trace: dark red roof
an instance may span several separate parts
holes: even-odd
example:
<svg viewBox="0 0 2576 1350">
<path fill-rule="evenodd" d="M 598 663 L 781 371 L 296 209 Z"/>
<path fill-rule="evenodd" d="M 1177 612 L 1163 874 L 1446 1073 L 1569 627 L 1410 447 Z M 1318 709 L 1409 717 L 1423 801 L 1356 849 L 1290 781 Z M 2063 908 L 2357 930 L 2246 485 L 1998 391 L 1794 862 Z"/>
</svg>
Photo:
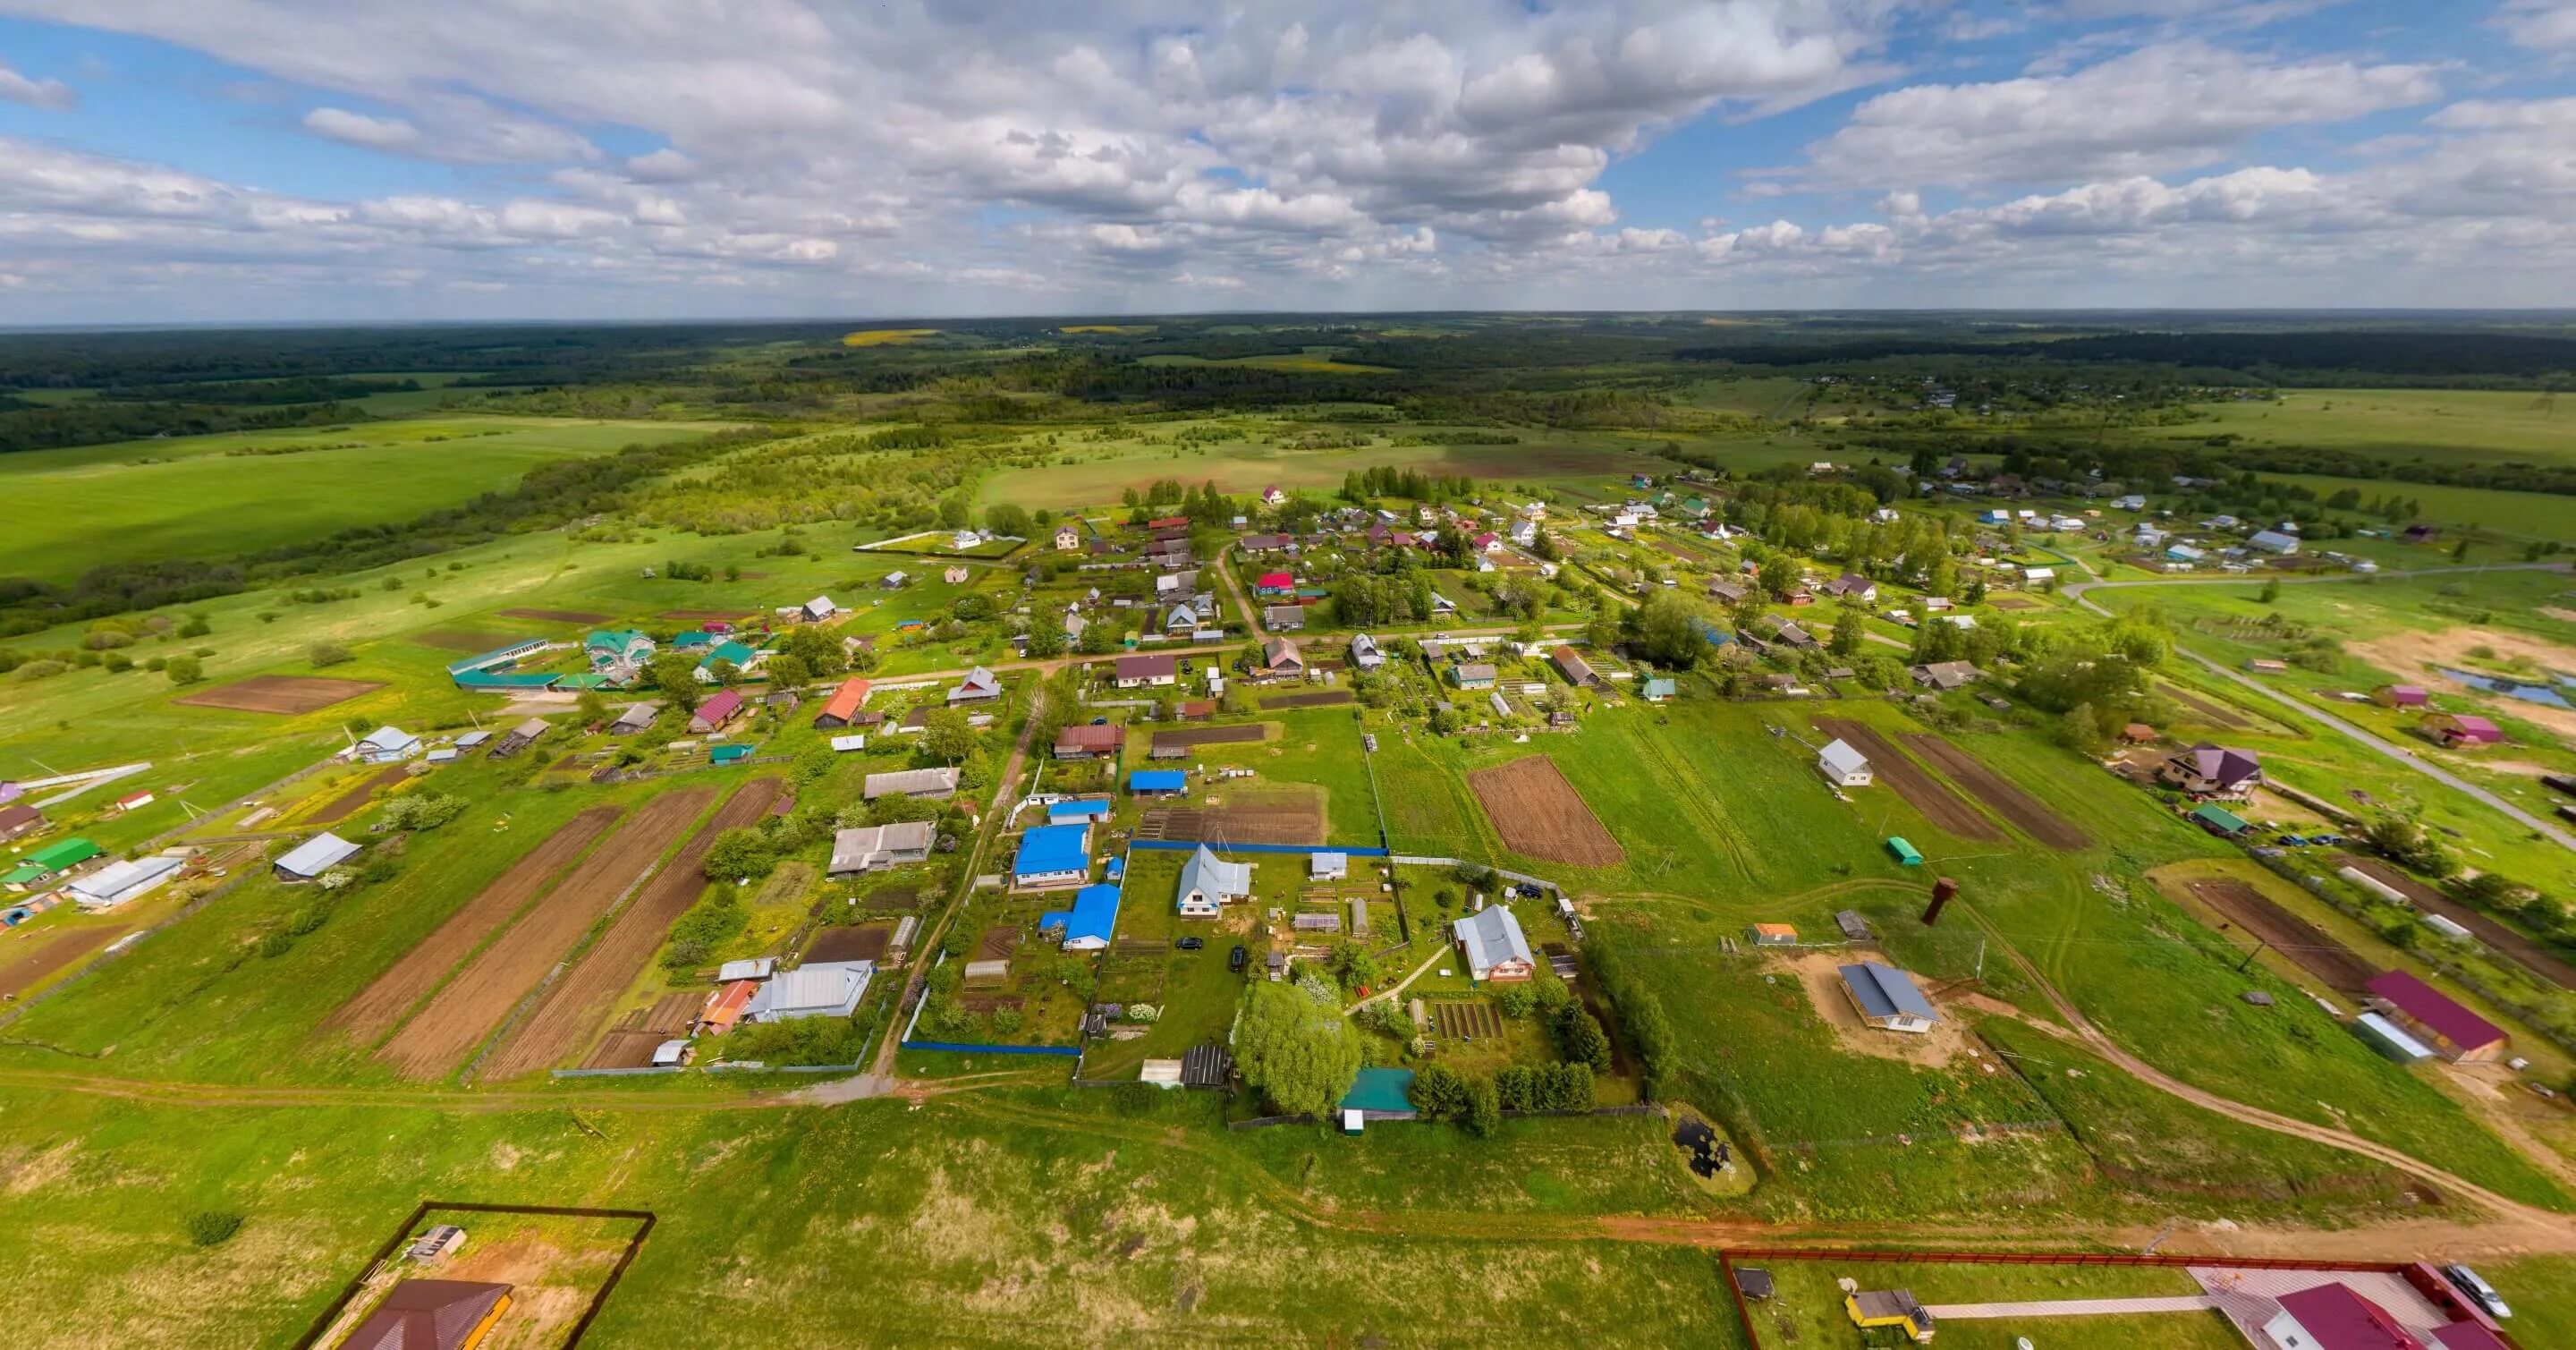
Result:
<svg viewBox="0 0 2576 1350">
<path fill-rule="evenodd" d="M 509 1297 L 513 1286 L 495 1283 L 421 1279 L 401 1281 L 342 1344 L 345 1350 L 458 1350 L 501 1302 Z"/>
<path fill-rule="evenodd" d="M 1157 530 L 1180 527 L 1185 528 L 1190 523 L 1186 516 L 1174 516 L 1153 519 L 1148 521 L 1147 528 Z"/>
<path fill-rule="evenodd" d="M 1257 579 L 1257 586 L 1274 589 L 1294 587 L 1294 576 L 1287 572 L 1268 572 L 1260 575 Z"/>
<path fill-rule="evenodd" d="M 2409 972 L 2387 971 L 2367 982 L 2366 991 L 2392 1005 L 2409 1019 L 2433 1031 L 2462 1051 L 2472 1051 L 2503 1042 L 2506 1034 L 2484 1018 L 2436 990 Z"/>
<path fill-rule="evenodd" d="M 2345 1285 L 2331 1282 L 2282 1297 L 2280 1303 L 2314 1339 L 2316 1350 L 2425 1350 L 2424 1345 L 2382 1308 Z"/>
<path fill-rule="evenodd" d="M 1078 724 L 1065 727 L 1060 731 L 1055 744 L 1058 750 L 1076 750 L 1097 752 L 1117 750 L 1123 746 L 1125 730 L 1122 726 Z"/>
<path fill-rule="evenodd" d="M 695 719 L 707 725 L 718 725 L 740 711 L 744 698 L 739 690 L 725 689 L 704 700 L 698 707 L 694 715 Z"/>
<path fill-rule="evenodd" d="M 2431 1340 L 2443 1350 L 2509 1350 L 2508 1344 L 2492 1329 L 2473 1321 L 2460 1321 L 2437 1328 L 2431 1333 Z"/>
</svg>

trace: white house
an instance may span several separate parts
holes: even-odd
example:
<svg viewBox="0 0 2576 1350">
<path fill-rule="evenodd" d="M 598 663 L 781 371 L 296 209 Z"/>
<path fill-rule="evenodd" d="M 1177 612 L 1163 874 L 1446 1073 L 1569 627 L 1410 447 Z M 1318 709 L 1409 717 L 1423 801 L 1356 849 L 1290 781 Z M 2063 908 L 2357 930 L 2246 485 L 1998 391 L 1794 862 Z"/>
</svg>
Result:
<svg viewBox="0 0 2576 1350">
<path fill-rule="evenodd" d="M 1505 905 L 1495 904 L 1453 923 L 1453 932 L 1470 973 L 1474 980 L 1505 982 L 1531 979 L 1535 967 L 1532 952 L 1514 913 Z"/>
<path fill-rule="evenodd" d="M 1309 855 L 1310 867 L 1310 881 L 1339 881 L 1347 879 L 1349 863 L 1348 854 L 1341 852 L 1317 852 Z"/>
<path fill-rule="evenodd" d="M 800 607 L 799 614 L 805 622 L 821 622 L 829 620 L 841 612 L 839 607 L 827 596 L 817 596 Z"/>
<path fill-rule="evenodd" d="M 1869 760 L 1852 746 L 1838 738 L 1828 743 L 1819 753 L 1817 763 L 1820 771 L 1828 781 L 1838 787 L 1857 787 L 1870 785 L 1873 781 L 1873 772 Z"/>
<path fill-rule="evenodd" d="M 418 737 L 389 725 L 380 728 L 355 743 L 355 756 L 363 762 L 373 764 L 398 763 L 420 753 L 423 744 Z"/>
<path fill-rule="evenodd" d="M 1176 899 L 1177 912 L 1183 917 L 1215 917 L 1226 902 L 1249 899 L 1251 892 L 1252 864 L 1228 862 L 1219 858 L 1203 844 L 1184 864 L 1180 875 Z"/>
</svg>

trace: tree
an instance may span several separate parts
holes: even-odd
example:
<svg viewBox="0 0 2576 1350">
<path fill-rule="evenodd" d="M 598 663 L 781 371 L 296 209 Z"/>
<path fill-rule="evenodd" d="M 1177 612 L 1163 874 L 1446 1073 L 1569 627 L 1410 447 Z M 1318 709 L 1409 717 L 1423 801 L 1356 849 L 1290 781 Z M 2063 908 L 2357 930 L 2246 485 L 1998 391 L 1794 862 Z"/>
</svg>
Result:
<svg viewBox="0 0 2576 1350">
<path fill-rule="evenodd" d="M 2259 594 L 2258 603 L 2268 606 L 2277 602 L 2282 591 L 2281 582 L 2275 578 L 2266 581 Z"/>
<path fill-rule="evenodd" d="M 608 706 L 605 698 L 596 688 L 586 688 L 578 695 L 575 706 L 578 720 L 583 726 L 596 726 L 608 719 Z"/>
<path fill-rule="evenodd" d="M 984 514 L 985 526 L 988 531 L 996 535 L 1028 537 L 1032 529 L 1031 518 L 1026 509 L 1015 504 L 1003 503 L 987 507 Z"/>
<path fill-rule="evenodd" d="M 1569 1005 L 1558 1018 L 1558 1040 L 1566 1060 L 1589 1064 L 1595 1072 L 1607 1073 L 1611 1066 L 1611 1053 L 1607 1035 L 1597 1018 L 1579 1005 Z"/>
<path fill-rule="evenodd" d="M 1658 665 L 1684 671 L 1694 666 L 1705 645 L 1699 629 L 1699 617 L 1692 603 L 1671 592 L 1657 594 L 1630 613 L 1634 629 L 1631 637 L 1640 655 Z"/>
<path fill-rule="evenodd" d="M 1479 1077 L 1469 1081 L 1467 1109 L 1463 1123 L 1468 1132 L 1479 1137 L 1490 1136 L 1500 1125 L 1500 1105 L 1497 1085 L 1491 1077 Z"/>
<path fill-rule="evenodd" d="M 757 829 L 735 828 L 721 832 L 706 855 L 703 871 L 709 881 L 725 881 L 766 875 L 775 864 L 775 856 L 768 841 Z"/>
<path fill-rule="evenodd" d="M 776 662 L 783 657 L 792 657 L 802 661 L 807 669 L 815 675 L 836 673 L 848 667 L 848 659 L 841 639 L 830 630 L 817 625 L 798 625 L 787 630 L 774 644 L 777 655 L 772 657 L 771 668 L 775 679 Z"/>
<path fill-rule="evenodd" d="M 1234 1032 L 1234 1050 L 1247 1083 L 1262 1092 L 1276 1112 L 1325 1117 L 1348 1091 L 1360 1067 L 1361 1049 L 1358 1035 L 1336 1008 L 1321 1005 L 1299 989 L 1286 984 L 1263 981 L 1248 985 Z"/>
<path fill-rule="evenodd" d="M 704 692 L 695 680 L 696 659 L 685 651 L 667 649 L 657 651 L 647 666 L 652 685 L 684 714 L 692 713 L 702 700 Z"/>
<path fill-rule="evenodd" d="M 2413 816 L 2391 812 L 2381 812 L 2370 819 L 2359 832 L 2361 838 L 2379 852 L 2406 867 L 2436 878 L 2447 877 L 2457 870 L 2457 863 L 2423 824 Z"/>
<path fill-rule="evenodd" d="M 189 656 L 171 657 L 166 664 L 166 675 L 174 685 L 189 685 L 202 679 L 202 664 L 197 658 Z"/>
<path fill-rule="evenodd" d="M 1760 564 L 1757 577 L 1761 590 L 1775 600 L 1785 600 L 1801 579 L 1801 570 L 1793 559 L 1784 554 L 1776 554 Z"/>
<path fill-rule="evenodd" d="M 346 648 L 336 643 L 318 642 L 311 645 L 308 650 L 308 659 L 314 668 L 323 668 L 348 662 L 355 658 Z"/>
<path fill-rule="evenodd" d="M 792 654 L 773 655 L 764 668 L 773 689 L 791 690 L 800 689 L 813 681 L 813 670 L 803 658 Z"/>
<path fill-rule="evenodd" d="M 977 735 L 965 710 L 943 707 L 930 712 L 925 719 L 921 740 L 923 751 L 930 757 L 952 763 L 966 758 L 976 747 Z"/>
<path fill-rule="evenodd" d="M 1859 650 L 1865 628 L 1862 616 L 1858 610 L 1847 607 L 1837 616 L 1831 631 L 1828 648 L 1834 655 L 1849 657 Z"/>
<path fill-rule="evenodd" d="M 1054 623 L 1040 622 L 1031 626 L 1023 654 L 1030 659 L 1049 659 L 1062 655 L 1066 644 L 1062 626 Z"/>
</svg>

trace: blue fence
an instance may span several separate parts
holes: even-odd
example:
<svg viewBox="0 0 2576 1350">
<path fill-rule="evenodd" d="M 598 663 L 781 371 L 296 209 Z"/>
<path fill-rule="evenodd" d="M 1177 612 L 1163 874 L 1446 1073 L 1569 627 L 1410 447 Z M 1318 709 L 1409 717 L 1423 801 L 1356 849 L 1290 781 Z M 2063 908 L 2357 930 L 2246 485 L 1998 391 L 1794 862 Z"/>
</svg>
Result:
<svg viewBox="0 0 2576 1350">
<path fill-rule="evenodd" d="M 989 1053 L 1078 1057 L 1083 1051 L 1077 1046 L 1017 1045 L 977 1044 L 922 1040 L 905 1040 L 900 1043 L 902 1049 L 968 1053 Z"/>
<path fill-rule="evenodd" d="M 1227 843 L 1216 841 L 1133 840 L 1126 846 L 1134 850 L 1157 851 L 1194 851 L 1205 843 L 1207 847 L 1226 853 L 1294 855 L 1309 855 L 1319 853 L 1339 853 L 1354 857 L 1382 858 L 1390 856 L 1390 850 L 1382 847 L 1361 847 L 1341 845 L 1304 846 L 1269 844 Z"/>
</svg>

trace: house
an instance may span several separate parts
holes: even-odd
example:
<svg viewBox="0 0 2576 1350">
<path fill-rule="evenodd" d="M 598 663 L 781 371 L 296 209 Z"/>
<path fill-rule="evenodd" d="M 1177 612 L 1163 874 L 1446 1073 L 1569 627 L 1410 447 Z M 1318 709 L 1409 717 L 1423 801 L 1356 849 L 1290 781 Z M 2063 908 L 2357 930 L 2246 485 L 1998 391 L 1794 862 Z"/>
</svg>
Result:
<svg viewBox="0 0 2576 1350">
<path fill-rule="evenodd" d="M 863 786 L 863 798 L 871 802 L 885 796 L 901 795 L 927 799 L 947 798 L 958 788 L 959 771 L 955 766 L 872 773 L 866 776 Z"/>
<path fill-rule="evenodd" d="M 2435 713 L 2425 718 L 2418 726 L 2424 735 L 2447 748 L 2456 749 L 2503 743 L 2504 736 L 2500 728 L 2489 719 L 2475 715 Z"/>
<path fill-rule="evenodd" d="M 101 910 L 115 907 L 149 892 L 170 881 L 185 865 L 185 858 L 162 855 L 155 855 L 135 860 L 114 862 L 70 883 L 65 889 L 79 908 L 86 910 Z"/>
<path fill-rule="evenodd" d="M 751 674 L 764 660 L 765 653 L 740 641 L 727 640 L 711 648 L 694 669 L 693 675 L 698 683 L 711 685 L 723 683 L 719 664 L 728 666 L 737 674 Z"/>
<path fill-rule="evenodd" d="M 946 584 L 957 585 L 967 582 L 971 575 L 970 569 L 962 565 L 952 565 L 942 570 L 942 579 Z"/>
<path fill-rule="evenodd" d="M 1182 917 L 1214 917 L 1225 903 L 1249 899 L 1252 889 L 1252 864 L 1225 861 L 1203 844 L 1183 864 L 1176 892 L 1176 911 Z"/>
<path fill-rule="evenodd" d="M 2262 1327 L 2266 1338 L 2280 1350 L 2425 1350 L 2425 1343 L 2376 1303 L 2342 1283 L 2333 1281 L 2280 1296 L 2277 1311 Z"/>
<path fill-rule="evenodd" d="M 1120 886 L 1107 884 L 1083 886 L 1076 894 L 1072 909 L 1040 913 L 1038 920 L 1039 930 L 1062 929 L 1060 948 L 1065 951 L 1098 951 L 1107 948 L 1113 935 L 1121 894 Z"/>
<path fill-rule="evenodd" d="M 1668 677 L 1651 677 L 1644 682 L 1642 696 L 1646 701 L 1657 703 L 1670 701 L 1677 695 L 1677 681 Z"/>
<path fill-rule="evenodd" d="M 1575 687 L 1596 687 L 1600 682 L 1599 677 L 1585 660 L 1571 646 L 1559 645 L 1550 652 L 1550 660 L 1562 677 Z"/>
<path fill-rule="evenodd" d="M 2390 684 L 2379 686 L 2370 693 L 2371 700 L 2383 707 L 2416 708 L 2429 706 L 2429 692 L 2421 686 Z"/>
<path fill-rule="evenodd" d="M 1873 772 L 1869 760 L 1860 752 L 1841 739 L 1831 740 L 1819 753 L 1817 763 L 1819 770 L 1832 785 L 1843 788 L 1867 786 L 1873 782 Z"/>
<path fill-rule="evenodd" d="M 1255 579 L 1255 594 L 1265 597 L 1275 597 L 1293 595 L 1297 586 L 1293 574 L 1281 570 L 1261 574 Z"/>
<path fill-rule="evenodd" d="M 2257 530 L 2246 539 L 2249 548 L 2282 556 L 2289 556 L 2297 553 L 2300 541 L 2295 537 L 2279 530 Z"/>
<path fill-rule="evenodd" d="M 2159 779 L 2195 796 L 2242 800 L 2264 781 L 2259 759 L 2253 752 L 2201 742 L 2169 757 L 2159 771 Z"/>
<path fill-rule="evenodd" d="M 389 764 L 402 762 L 422 752 L 423 746 L 420 738 L 388 725 L 380 728 L 355 743 L 354 752 L 357 759 L 368 764 Z"/>
<path fill-rule="evenodd" d="M 0 807 L 0 842 L 10 841 L 41 828 L 47 823 L 45 817 L 35 807 L 15 803 Z"/>
<path fill-rule="evenodd" d="M 514 726 L 501 736 L 490 753 L 495 758 L 511 757 L 544 736 L 551 728 L 542 718 L 531 717 Z"/>
<path fill-rule="evenodd" d="M 1910 973 L 1873 961 L 1837 967 L 1846 996 L 1865 1023 L 1886 1030 L 1917 1034 L 1928 1033 L 1941 1017 L 1919 990 Z"/>
<path fill-rule="evenodd" d="M 1798 931 L 1793 925 L 1778 923 L 1756 923 L 1750 928 L 1749 937 L 1756 947 L 1786 947 L 1798 945 L 1799 940 Z"/>
<path fill-rule="evenodd" d="M 1058 551 L 1075 551 L 1081 546 L 1081 533 L 1072 523 L 1058 525 L 1053 538 L 1054 548 Z"/>
<path fill-rule="evenodd" d="M 313 880 L 359 852 L 359 846 L 326 831 L 315 835 L 273 862 L 273 872 L 279 881 L 294 883 Z"/>
<path fill-rule="evenodd" d="M 1959 689 L 1975 681 L 1982 673 L 1972 663 L 1965 661 L 1945 661 L 1912 667 L 1909 673 L 1918 686 L 1943 692 Z"/>
<path fill-rule="evenodd" d="M 1350 861 L 1346 852 L 1319 852 L 1309 854 L 1309 881 L 1314 882 L 1347 880 Z"/>
<path fill-rule="evenodd" d="M 976 548 L 985 542 L 985 536 L 980 532 L 970 529 L 959 529 L 951 536 L 950 547 L 957 551 L 968 551 Z"/>
<path fill-rule="evenodd" d="M 2497 1059 L 2509 1044 L 2505 1032 L 2409 972 L 2391 970 L 2370 979 L 2364 987 L 2370 998 L 2409 1030 L 2424 1038 L 2437 1052 L 2454 1061 L 2481 1062 Z"/>
<path fill-rule="evenodd" d="M 927 860 L 934 843 L 935 829 L 933 822 L 923 820 L 837 830 L 828 874 L 835 877 L 864 873 Z"/>
<path fill-rule="evenodd" d="M 726 689 L 718 692 L 701 702 L 692 715 L 687 727 L 691 733 L 702 735 L 721 730 L 743 714 L 746 702 L 740 690 Z"/>
<path fill-rule="evenodd" d="M 1875 1328 L 1893 1328 L 1906 1337 L 1921 1342 L 1929 1342 L 1935 1334 L 1935 1318 L 1907 1289 L 1882 1291 L 1856 1291 L 1846 1296 L 1845 1309 L 1850 1321 L 1865 1332 Z"/>
<path fill-rule="evenodd" d="M 1294 539 L 1284 532 L 1244 535 L 1238 542 L 1238 550 L 1247 553 L 1262 553 L 1286 551 L 1294 548 Z"/>
<path fill-rule="evenodd" d="M 1273 605 L 1262 608 L 1263 623 L 1266 628 L 1276 631 L 1300 631 L 1305 625 L 1306 617 L 1304 607 L 1297 605 Z"/>
<path fill-rule="evenodd" d="M 1845 573 L 1821 588 L 1826 595 L 1853 600 L 1862 603 L 1874 602 L 1878 593 L 1874 581 L 1856 574 Z"/>
<path fill-rule="evenodd" d="M 1260 499 L 1264 505 L 1274 508 L 1286 504 L 1288 496 L 1284 490 L 1275 485 L 1271 485 L 1264 488 Z"/>
<path fill-rule="evenodd" d="M 1141 796 L 1179 796 L 1187 790 L 1187 776 L 1185 770 L 1139 770 L 1131 772 L 1128 781 L 1128 789 L 1131 794 Z"/>
<path fill-rule="evenodd" d="M 340 1344 L 343 1350 L 476 1350 L 488 1337 L 495 1324 L 512 1305 L 513 1285 L 459 1280 L 407 1279 L 396 1282 L 386 1296 Z"/>
<path fill-rule="evenodd" d="M 1503 539 L 1497 532 L 1485 531 L 1474 536 L 1471 541 L 1471 546 L 1474 552 L 1488 554 L 1501 552 L 1503 548 Z"/>
<path fill-rule="evenodd" d="M 1707 595 L 1723 605 L 1731 607 L 1742 603 L 1750 593 L 1746 586 L 1723 580 L 1712 580 L 1707 587 Z"/>
<path fill-rule="evenodd" d="M 28 853 L 5 873 L 0 873 L 0 886 L 22 892 L 38 888 L 73 867 L 103 855 L 103 850 L 87 839 L 75 837 L 61 840 Z"/>
<path fill-rule="evenodd" d="M 770 1023 L 810 1017 L 848 1017 L 854 1014 L 876 972 L 874 961 L 858 960 L 806 964 L 760 983 L 745 1008 L 744 1019 L 754 1023 Z"/>
<path fill-rule="evenodd" d="M 659 704 L 647 701 L 632 704 L 625 708 L 607 729 L 609 735 L 618 736 L 638 734 L 648 729 L 658 716 Z"/>
<path fill-rule="evenodd" d="M 971 670 L 958 684 L 947 692 L 946 701 L 951 706 L 963 703 L 990 701 L 1000 697 L 1001 689 L 997 677 L 987 668 L 979 665 Z"/>
<path fill-rule="evenodd" d="M 1263 657 L 1265 667 L 1273 673 L 1302 675 L 1308 669 L 1296 641 L 1282 637 L 1272 637 L 1264 644 Z"/>
<path fill-rule="evenodd" d="M 843 682 L 829 698 L 813 720 L 813 726 L 819 730 L 839 729 L 851 725 L 865 703 L 871 691 L 871 681 L 862 677 L 851 677 Z"/>
<path fill-rule="evenodd" d="M 1494 687 L 1498 678 L 1498 668 L 1491 663 L 1461 663 L 1451 667 L 1451 676 L 1459 688 L 1469 690 L 1488 690 Z"/>
<path fill-rule="evenodd" d="M 1080 885 L 1089 878 L 1089 827 L 1086 823 L 1036 826 L 1024 832 L 1015 856 L 1012 872 L 1014 890 L 1052 889 Z"/>
<path fill-rule="evenodd" d="M 1349 645 L 1351 663 L 1357 670 L 1372 671 L 1378 669 L 1384 664 L 1385 658 L 1374 639 L 1368 634 L 1362 633 L 1353 635 Z"/>
<path fill-rule="evenodd" d="M 1177 659 L 1171 655 L 1128 655 L 1117 658 L 1114 668 L 1114 683 L 1118 689 L 1131 689 L 1150 686 L 1167 687 L 1177 684 Z"/>
<path fill-rule="evenodd" d="M 1472 979 L 1479 981 L 1510 982 L 1529 980 L 1534 973 L 1535 964 L 1531 949 L 1514 913 L 1505 905 L 1493 904 L 1453 923 L 1453 932 Z"/>
<path fill-rule="evenodd" d="M 1080 760 L 1118 753 L 1124 744 L 1125 728 L 1114 724 L 1078 724 L 1064 727 L 1054 741 L 1053 756 L 1060 760 Z"/>
<path fill-rule="evenodd" d="M 592 673 L 608 676 L 617 683 L 631 682 L 640 675 L 651 660 L 656 650 L 656 645 L 649 635 L 637 630 L 593 630 L 584 639 L 585 654 Z"/>
</svg>

